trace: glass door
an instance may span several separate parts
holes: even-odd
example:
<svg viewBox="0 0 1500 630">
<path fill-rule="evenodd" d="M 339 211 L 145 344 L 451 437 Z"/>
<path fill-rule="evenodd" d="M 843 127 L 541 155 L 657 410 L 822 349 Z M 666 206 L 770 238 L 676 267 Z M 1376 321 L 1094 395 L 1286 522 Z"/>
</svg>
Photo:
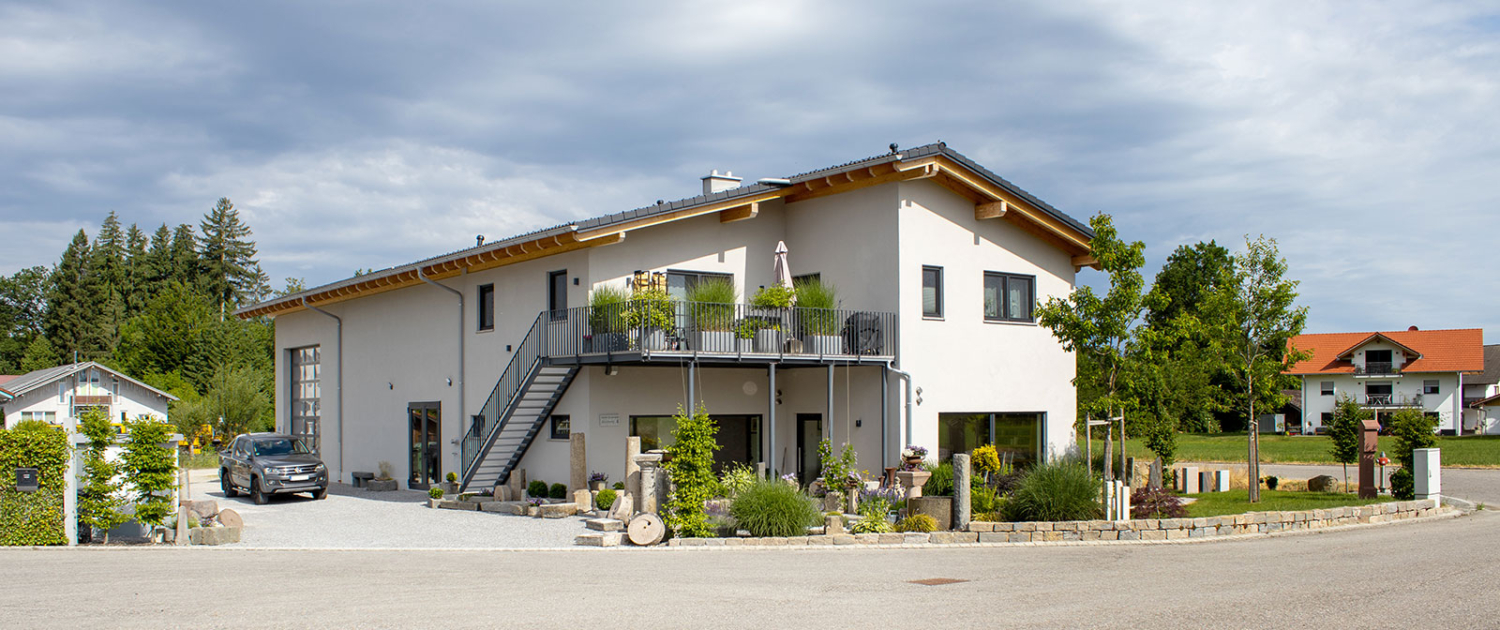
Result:
<svg viewBox="0 0 1500 630">
<path fill-rule="evenodd" d="M 440 402 L 423 402 L 421 403 L 409 403 L 408 409 L 409 441 L 409 487 L 415 489 L 426 489 L 441 481 L 441 467 Z"/>
<path fill-rule="evenodd" d="M 799 413 L 797 417 L 798 429 L 797 437 L 798 459 L 799 465 L 798 470 L 800 483 L 806 485 L 818 477 L 821 473 L 821 463 L 818 451 L 819 444 L 823 438 L 822 415 Z"/>
</svg>

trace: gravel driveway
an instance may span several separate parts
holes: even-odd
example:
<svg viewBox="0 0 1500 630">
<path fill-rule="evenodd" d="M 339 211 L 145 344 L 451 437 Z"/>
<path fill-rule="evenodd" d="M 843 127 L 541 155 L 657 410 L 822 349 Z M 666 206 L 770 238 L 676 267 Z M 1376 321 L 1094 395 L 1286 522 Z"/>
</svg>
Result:
<svg viewBox="0 0 1500 630">
<path fill-rule="evenodd" d="M 331 485 L 326 499 L 317 502 L 304 495 L 284 495 L 273 497 L 268 505 L 256 506 L 244 495 L 226 500 L 219 488 L 217 470 L 192 471 L 191 498 L 216 500 L 221 508 L 233 508 L 245 521 L 241 543 L 232 546 L 246 548 L 370 549 L 511 548 L 572 548 L 574 537 L 585 531 L 581 518 L 543 519 L 469 511 L 431 509 L 426 506 L 427 493 L 416 491 L 370 492 L 343 484 Z"/>
</svg>

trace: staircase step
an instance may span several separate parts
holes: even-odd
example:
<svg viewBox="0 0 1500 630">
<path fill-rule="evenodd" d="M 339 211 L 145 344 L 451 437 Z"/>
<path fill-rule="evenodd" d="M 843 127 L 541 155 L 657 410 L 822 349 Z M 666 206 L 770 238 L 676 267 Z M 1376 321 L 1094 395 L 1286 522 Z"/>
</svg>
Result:
<svg viewBox="0 0 1500 630">
<path fill-rule="evenodd" d="M 604 532 L 612 532 L 623 531 L 624 527 L 624 522 L 617 519 L 604 518 L 586 519 L 585 524 L 587 529 Z"/>
<path fill-rule="evenodd" d="M 582 546 L 607 547 L 613 547 L 620 546 L 625 536 L 621 533 L 616 532 L 614 533 L 586 533 L 575 537 L 575 545 Z"/>
</svg>

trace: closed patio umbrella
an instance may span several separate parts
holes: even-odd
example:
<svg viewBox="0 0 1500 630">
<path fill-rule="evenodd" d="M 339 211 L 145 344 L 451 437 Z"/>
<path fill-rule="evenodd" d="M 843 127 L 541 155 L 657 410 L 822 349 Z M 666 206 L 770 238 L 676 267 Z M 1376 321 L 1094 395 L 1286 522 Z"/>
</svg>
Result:
<svg viewBox="0 0 1500 630">
<path fill-rule="evenodd" d="M 782 286 L 789 288 L 793 287 L 792 276 L 789 267 L 787 257 L 788 249 L 783 240 L 778 242 L 774 253 L 773 274 L 773 279 L 776 284 Z M 792 297 L 792 303 L 795 304 L 795 293 Z"/>
</svg>

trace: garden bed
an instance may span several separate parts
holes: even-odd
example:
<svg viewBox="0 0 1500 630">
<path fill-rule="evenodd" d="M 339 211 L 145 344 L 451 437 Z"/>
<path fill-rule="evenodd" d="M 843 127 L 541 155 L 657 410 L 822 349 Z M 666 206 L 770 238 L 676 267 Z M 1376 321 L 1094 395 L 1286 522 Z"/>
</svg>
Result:
<svg viewBox="0 0 1500 630">
<path fill-rule="evenodd" d="M 1195 501 L 1185 506 L 1190 517 L 1204 517 L 1241 514 L 1252 510 L 1269 512 L 1300 511 L 1341 507 L 1370 505 L 1390 501 L 1390 497 L 1360 499 L 1357 495 L 1342 493 L 1273 490 L 1261 489 L 1261 502 L 1252 504 L 1248 500 L 1248 490 L 1235 490 L 1219 493 L 1202 493 L 1190 495 Z"/>
<path fill-rule="evenodd" d="M 1180 434 L 1176 436 L 1176 450 L 1173 459 L 1178 462 L 1235 463 L 1244 464 L 1247 460 L 1247 435 L 1243 433 L 1222 433 L 1218 434 Z M 1262 434 L 1259 439 L 1261 464 L 1317 464 L 1336 465 L 1330 450 L 1330 439 L 1326 436 L 1290 436 Z M 1442 463 L 1444 467 L 1500 468 L 1500 436 L 1494 435 L 1465 436 L 1436 436 L 1438 448 L 1442 449 Z M 1128 440 L 1128 453 L 1139 458 L 1155 457 L 1146 449 L 1143 441 L 1132 438 Z M 1378 449 L 1393 453 L 1397 450 L 1395 438 L 1391 436 L 1380 436 Z M 1094 439 L 1093 450 L 1096 456 L 1103 452 L 1104 444 L 1102 440 Z"/>
</svg>

